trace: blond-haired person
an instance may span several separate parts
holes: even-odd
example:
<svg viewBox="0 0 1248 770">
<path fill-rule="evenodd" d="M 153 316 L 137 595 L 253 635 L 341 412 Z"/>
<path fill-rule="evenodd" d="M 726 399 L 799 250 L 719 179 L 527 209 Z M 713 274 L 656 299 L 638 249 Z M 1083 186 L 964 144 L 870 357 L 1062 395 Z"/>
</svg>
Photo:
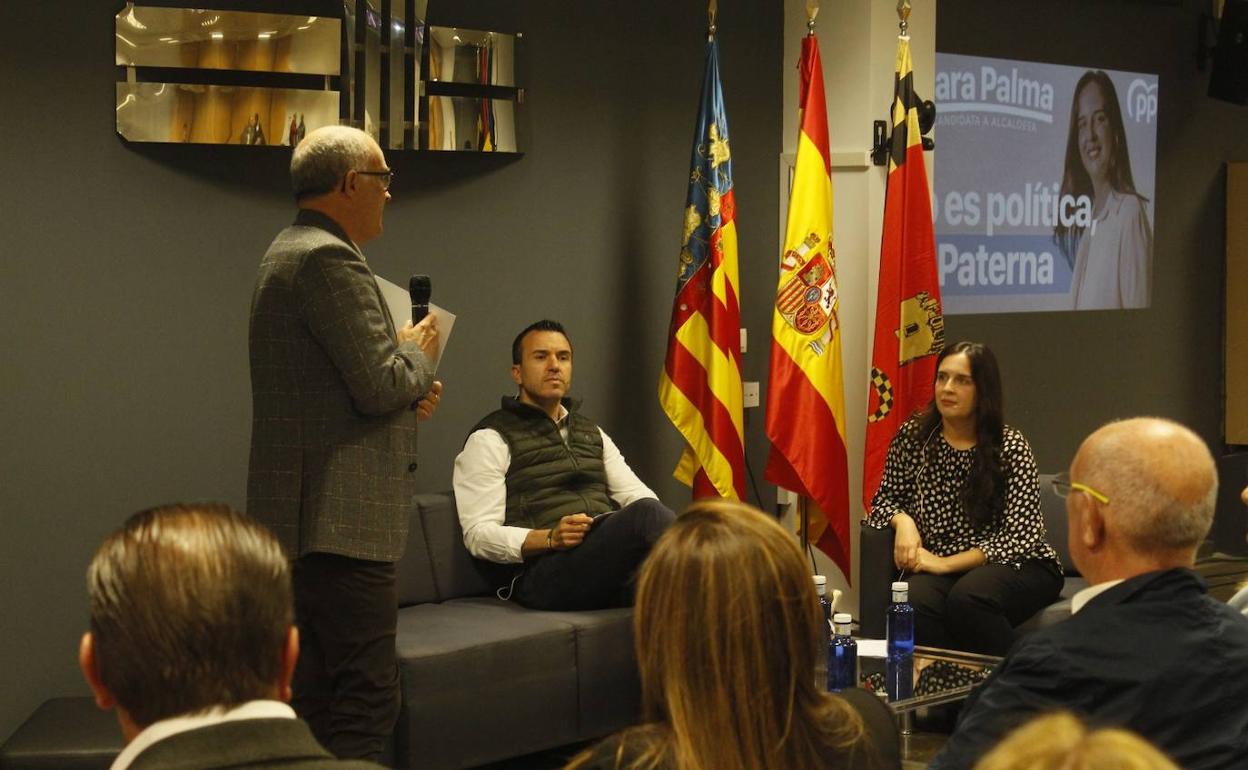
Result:
<svg viewBox="0 0 1248 770">
<path fill-rule="evenodd" d="M 1180 770 L 1177 766 L 1162 753 L 1135 733 L 1124 729 L 1108 728 L 1089 730 L 1079 719 L 1067 712 L 1054 712 L 1034 719 L 1012 732 L 995 748 L 976 764 L 974 770 Z"/>
<path fill-rule="evenodd" d="M 820 691 L 815 682 L 815 660 L 824 653 L 826 634 L 810 576 L 793 536 L 764 514 L 743 503 L 719 500 L 694 502 L 657 542 L 639 577 L 634 628 L 646 723 L 619 733 L 577 757 L 569 767 L 580 770 L 614 768 L 658 768 L 664 770 L 804 770 L 816 768 L 898 768 L 897 730 L 887 708 L 875 695 L 856 689 L 835 697 Z"/>
</svg>

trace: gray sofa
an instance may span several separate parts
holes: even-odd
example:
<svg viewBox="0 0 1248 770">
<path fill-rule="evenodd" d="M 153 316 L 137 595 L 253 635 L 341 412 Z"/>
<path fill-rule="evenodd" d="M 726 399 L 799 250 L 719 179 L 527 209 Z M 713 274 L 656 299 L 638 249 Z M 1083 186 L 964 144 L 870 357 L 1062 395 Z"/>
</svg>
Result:
<svg viewBox="0 0 1248 770">
<path fill-rule="evenodd" d="M 463 545 L 453 494 L 418 495 L 414 500 L 406 555 L 397 565 L 399 604 L 397 641 L 403 703 L 394 737 L 394 767 L 432 769 L 471 767 L 605 735 L 640 720 L 640 689 L 632 642 L 632 609 L 561 613 L 531 611 L 493 597 L 500 575 L 495 567 L 472 559 Z M 0 770 L 107 768 L 123 746 L 113 713 L 98 710 L 91 698 L 56 698 L 43 704 L 0 748 Z"/>
<path fill-rule="evenodd" d="M 885 634 L 885 611 L 890 600 L 889 588 L 897 573 L 893 563 L 893 529 L 877 530 L 863 523 L 861 527 L 859 583 L 860 589 L 860 634 L 869 638 L 883 638 Z M 1070 557 L 1067 541 L 1068 528 L 1064 500 L 1053 492 L 1051 483 L 1052 475 L 1042 474 L 1039 478 L 1041 505 L 1048 540 L 1058 553 L 1063 568 L 1064 584 L 1058 600 L 1040 611 L 1015 629 L 1018 636 L 1069 617 L 1071 596 L 1088 585 L 1080 576 Z"/>
<path fill-rule="evenodd" d="M 495 598 L 494 589 L 503 579 L 497 567 L 473 559 L 464 547 L 452 493 L 418 495 L 415 499 L 406 556 L 397 564 L 399 601 L 397 648 L 401 675 L 402 706 L 395 732 L 395 762 L 397 767 L 444 768 L 469 767 L 601 736 L 637 722 L 640 717 L 640 688 L 634 654 L 631 609 L 555 613 L 529 610 Z"/>
</svg>

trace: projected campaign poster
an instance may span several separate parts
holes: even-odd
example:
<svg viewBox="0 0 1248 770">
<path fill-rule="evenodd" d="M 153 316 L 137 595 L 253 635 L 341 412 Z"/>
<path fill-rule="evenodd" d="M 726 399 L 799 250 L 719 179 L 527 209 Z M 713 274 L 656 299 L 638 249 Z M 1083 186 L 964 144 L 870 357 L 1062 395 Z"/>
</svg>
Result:
<svg viewBox="0 0 1248 770">
<path fill-rule="evenodd" d="M 935 93 L 937 112 L 933 204 L 938 270 L 945 314 L 992 313 L 1149 307 L 1152 287 L 1158 79 L 1156 75 L 938 53 Z"/>
</svg>

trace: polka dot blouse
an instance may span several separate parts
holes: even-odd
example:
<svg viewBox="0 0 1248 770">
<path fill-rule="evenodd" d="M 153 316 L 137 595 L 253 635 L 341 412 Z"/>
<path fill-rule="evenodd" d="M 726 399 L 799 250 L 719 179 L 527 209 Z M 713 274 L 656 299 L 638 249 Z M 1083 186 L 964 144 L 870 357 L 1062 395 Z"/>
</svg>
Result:
<svg viewBox="0 0 1248 770">
<path fill-rule="evenodd" d="M 927 457 L 924 461 L 924 440 L 913 435 L 918 419 L 912 417 L 899 429 L 888 450 L 883 477 L 873 500 L 867 524 L 878 529 L 887 528 L 893 516 L 901 512 L 909 514 L 917 524 L 924 548 L 939 556 L 950 556 L 977 547 L 985 554 L 988 562 L 1019 568 L 1022 563 L 1033 560 L 1046 560 L 1057 564 L 1057 554 L 1047 541 L 1041 511 L 1036 463 L 1030 446 L 1021 433 L 1007 425 L 1003 432 L 1002 464 L 1006 479 L 1005 513 L 984 529 L 976 530 L 962 508 L 960 493 L 968 477 L 974 457 L 974 448 L 959 451 L 947 443 L 938 427 L 927 441 Z"/>
</svg>

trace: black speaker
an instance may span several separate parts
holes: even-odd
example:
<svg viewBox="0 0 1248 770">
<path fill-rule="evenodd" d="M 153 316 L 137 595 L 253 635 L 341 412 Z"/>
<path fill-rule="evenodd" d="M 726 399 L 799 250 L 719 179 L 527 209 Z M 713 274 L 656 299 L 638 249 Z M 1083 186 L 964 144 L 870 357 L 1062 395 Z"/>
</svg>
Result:
<svg viewBox="0 0 1248 770">
<path fill-rule="evenodd" d="M 1211 97 L 1242 105 L 1248 105 L 1248 0 L 1226 0 L 1219 26 L 1217 45 L 1213 57 L 1213 64 L 1208 93 Z"/>
</svg>

